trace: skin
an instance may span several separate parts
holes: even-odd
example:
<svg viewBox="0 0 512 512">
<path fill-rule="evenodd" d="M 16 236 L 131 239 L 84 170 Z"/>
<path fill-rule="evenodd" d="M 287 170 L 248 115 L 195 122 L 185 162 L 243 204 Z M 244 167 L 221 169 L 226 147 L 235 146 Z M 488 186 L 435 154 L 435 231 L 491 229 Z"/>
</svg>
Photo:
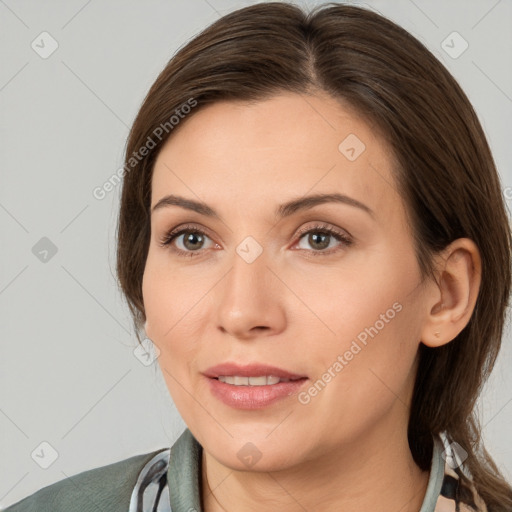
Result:
<svg viewBox="0 0 512 512">
<path fill-rule="evenodd" d="M 216 102 L 189 116 L 162 148 L 155 163 L 150 207 L 170 193 L 205 202 L 218 212 L 223 222 L 174 205 L 154 210 L 151 219 L 151 238 L 143 282 L 147 335 L 160 349 L 159 363 L 171 396 L 188 427 L 203 447 L 202 474 L 202 502 L 205 511 L 345 511 L 378 510 L 382 512 L 419 511 L 424 498 L 429 475 L 414 463 L 407 441 L 407 424 L 420 342 L 435 348 L 452 340 L 470 320 L 480 283 L 480 258 L 475 244 L 466 238 L 454 241 L 437 259 L 438 283 L 421 279 L 403 201 L 396 191 L 390 150 L 382 138 L 349 107 L 320 91 L 308 96 L 284 93 L 258 103 Z M 231 408 L 213 397 L 201 372 L 224 361 L 266 363 L 310 377 L 310 385 L 318 380 L 366 327 L 372 326 L 397 302 L 403 307 L 321 390 L 305 405 L 293 395 L 264 409 L 248 411 Z M 273 212 L 280 203 L 306 195 L 335 192 L 342 193 L 367 205 L 374 214 L 347 204 L 326 203 L 279 220 Z M 296 236 L 299 229 L 312 227 L 319 222 L 350 236 L 354 243 L 347 246 L 332 237 L 326 239 L 327 249 L 309 235 Z M 184 246 L 184 235 L 163 247 L 158 244 L 168 231 L 186 223 L 205 231 L 207 236 Z M 249 235 L 262 247 L 262 253 L 250 264 L 236 253 L 236 247 Z M 350 134 L 355 134 L 367 147 L 351 162 L 337 147 Z M 249 442 L 256 446 L 262 458 L 250 468 L 236 454 Z M 171 247 L 201 254 L 193 257 L 179 256 Z"/>
</svg>

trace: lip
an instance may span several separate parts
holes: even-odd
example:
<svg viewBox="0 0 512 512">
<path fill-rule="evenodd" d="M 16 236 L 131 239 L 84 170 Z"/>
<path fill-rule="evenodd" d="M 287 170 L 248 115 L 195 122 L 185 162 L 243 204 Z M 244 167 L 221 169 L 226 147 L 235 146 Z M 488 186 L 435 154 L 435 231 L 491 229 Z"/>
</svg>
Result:
<svg viewBox="0 0 512 512">
<path fill-rule="evenodd" d="M 228 406 L 238 409 L 252 410 L 267 407 L 279 401 L 296 394 L 309 380 L 307 376 L 296 374 L 280 368 L 263 364 L 240 365 L 233 363 L 225 363 L 210 368 L 202 374 L 207 378 L 211 394 Z M 217 379 L 218 375 L 225 376 L 238 376 L 253 377 L 265 375 L 271 375 L 285 379 L 294 379 L 289 382 L 281 382 L 273 385 L 253 386 L 244 385 L 238 386 L 222 382 Z"/>
<path fill-rule="evenodd" d="M 285 379 L 298 379 L 307 378 L 307 376 L 293 373 L 277 367 L 264 364 L 254 363 L 247 365 L 241 365 L 234 363 L 228 362 L 208 368 L 202 375 L 215 379 L 220 376 L 234 376 L 255 377 L 265 375 L 271 375 Z"/>
</svg>

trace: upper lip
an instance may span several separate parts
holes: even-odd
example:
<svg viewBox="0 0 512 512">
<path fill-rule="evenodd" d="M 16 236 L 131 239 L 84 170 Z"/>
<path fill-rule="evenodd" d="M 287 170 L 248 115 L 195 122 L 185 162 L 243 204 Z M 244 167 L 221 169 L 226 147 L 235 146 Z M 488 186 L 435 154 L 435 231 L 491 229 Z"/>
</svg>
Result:
<svg viewBox="0 0 512 512">
<path fill-rule="evenodd" d="M 268 376 L 270 375 L 285 379 L 294 379 L 307 378 L 307 376 L 294 373 L 288 371 L 277 367 L 264 364 L 254 363 L 246 365 L 242 365 L 230 362 L 226 362 L 209 368 L 203 372 L 204 375 L 211 378 L 217 378 L 220 376 L 242 376 L 247 377 Z"/>
</svg>

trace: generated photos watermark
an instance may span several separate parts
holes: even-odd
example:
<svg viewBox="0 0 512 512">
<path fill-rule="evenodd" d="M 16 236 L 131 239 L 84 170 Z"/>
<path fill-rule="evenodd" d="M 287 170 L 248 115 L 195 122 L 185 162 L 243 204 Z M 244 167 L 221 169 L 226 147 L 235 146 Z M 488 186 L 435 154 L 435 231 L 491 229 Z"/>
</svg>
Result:
<svg viewBox="0 0 512 512">
<path fill-rule="evenodd" d="M 301 404 L 306 405 L 310 403 L 313 397 L 317 396 L 328 384 L 334 378 L 348 365 L 350 361 L 366 347 L 369 340 L 368 337 L 372 339 L 403 309 L 403 305 L 396 301 L 385 313 L 381 314 L 372 326 L 366 328 L 360 332 L 352 342 L 349 348 L 342 355 L 338 355 L 336 359 L 327 369 L 325 373 L 318 379 L 306 390 L 299 393 L 298 399 Z"/>
</svg>

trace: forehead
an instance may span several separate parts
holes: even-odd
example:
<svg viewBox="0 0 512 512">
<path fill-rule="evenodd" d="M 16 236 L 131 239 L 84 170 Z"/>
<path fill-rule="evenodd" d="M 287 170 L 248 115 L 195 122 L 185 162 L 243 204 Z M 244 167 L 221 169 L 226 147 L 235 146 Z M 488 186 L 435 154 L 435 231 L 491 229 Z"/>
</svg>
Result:
<svg viewBox="0 0 512 512">
<path fill-rule="evenodd" d="M 259 208 L 266 204 L 270 209 L 287 198 L 313 193 L 327 193 L 338 192 L 349 195 L 367 204 L 376 212 L 390 215 L 400 201 L 393 179 L 391 152 L 386 142 L 349 106 L 324 94 L 306 95 L 287 93 L 257 102 L 221 101 L 202 108 L 183 120 L 182 124 L 161 149 L 155 163 L 152 182 L 152 207 L 164 194 L 177 193 L 210 201 L 220 212 L 229 205 L 236 210 L 237 198 L 245 213 L 250 205 Z"/>
</svg>

